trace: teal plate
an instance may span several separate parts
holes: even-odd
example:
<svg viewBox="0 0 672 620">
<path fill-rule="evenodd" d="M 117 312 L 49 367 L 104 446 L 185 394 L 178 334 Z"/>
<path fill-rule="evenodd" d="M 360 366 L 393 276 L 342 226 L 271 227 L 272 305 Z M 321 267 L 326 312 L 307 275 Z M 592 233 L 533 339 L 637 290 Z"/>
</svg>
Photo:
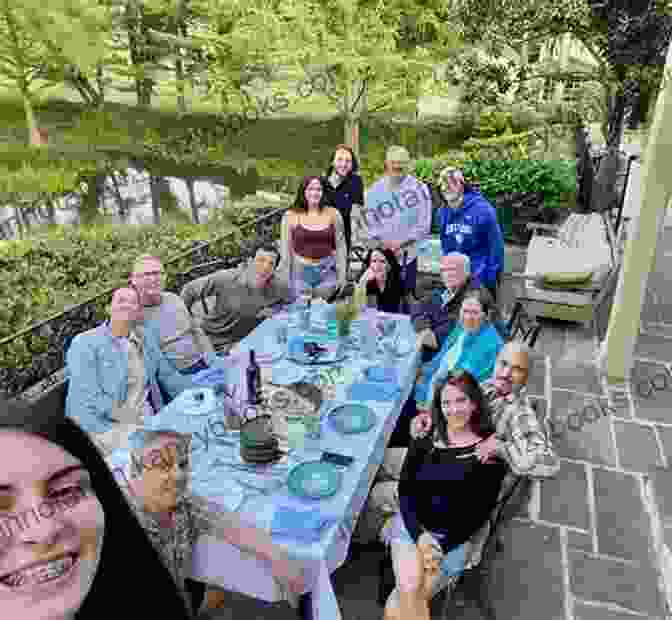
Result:
<svg viewBox="0 0 672 620">
<path fill-rule="evenodd" d="M 377 419 L 375 412 L 365 405 L 352 403 L 354 404 L 343 404 L 332 409 L 328 416 L 333 426 L 341 433 L 348 434 L 362 433 L 370 430 L 376 425 Z"/>
<path fill-rule="evenodd" d="M 335 495 L 341 487 L 342 477 L 341 471 L 335 466 L 329 463 L 321 461 L 308 461 L 296 466 L 290 471 L 287 482 L 288 488 L 291 493 L 299 497 L 313 499 L 323 499 Z"/>
</svg>

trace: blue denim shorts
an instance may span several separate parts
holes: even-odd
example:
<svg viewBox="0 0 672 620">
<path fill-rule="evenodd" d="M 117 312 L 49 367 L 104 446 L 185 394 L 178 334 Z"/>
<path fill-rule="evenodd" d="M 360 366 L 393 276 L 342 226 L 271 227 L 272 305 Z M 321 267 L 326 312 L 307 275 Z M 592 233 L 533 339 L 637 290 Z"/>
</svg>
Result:
<svg viewBox="0 0 672 620">
<path fill-rule="evenodd" d="M 466 559 L 466 542 L 445 554 L 441 563 L 441 574 L 446 577 L 454 576 L 461 574 L 464 570 Z M 391 526 L 391 533 L 388 542 L 390 543 L 394 542 L 404 544 L 414 545 L 416 544 L 404 525 L 401 513 L 397 513 Z M 440 535 L 436 534 L 432 534 L 439 542 L 440 540 Z"/>
</svg>

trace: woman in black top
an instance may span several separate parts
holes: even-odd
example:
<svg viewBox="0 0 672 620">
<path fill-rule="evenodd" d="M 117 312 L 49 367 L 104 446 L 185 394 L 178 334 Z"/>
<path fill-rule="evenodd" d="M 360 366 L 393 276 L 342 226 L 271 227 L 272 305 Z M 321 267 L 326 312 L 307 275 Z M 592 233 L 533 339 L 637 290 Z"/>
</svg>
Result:
<svg viewBox="0 0 672 620">
<path fill-rule="evenodd" d="M 97 620 L 101 618 L 133 618 L 147 616 L 171 620 L 188 620 L 189 614 L 173 580 L 138 521 L 101 454 L 86 433 L 59 408 L 39 404 L 29 405 L 0 401 L 0 570 L 0 617 L 27 620 Z"/>
<path fill-rule="evenodd" d="M 346 245 L 349 254 L 351 246 L 351 212 L 354 205 L 364 206 L 363 187 L 362 177 L 358 173 L 359 165 L 356 157 L 350 146 L 340 144 L 335 149 L 330 166 L 328 168 L 323 180 L 326 202 L 337 209 L 342 217 L 344 226 Z"/>
<path fill-rule="evenodd" d="M 385 607 L 385 619 L 412 618 L 419 620 L 429 620 L 429 599 L 433 583 L 440 573 L 454 575 L 462 573 L 466 557 L 466 543 L 485 523 L 496 504 L 507 468 L 500 460 L 486 461 L 485 451 L 480 452 L 479 445 L 494 432 L 490 411 L 478 382 L 467 372 L 458 370 L 437 386 L 432 405 L 433 431 L 431 435 L 412 438 L 401 474 L 399 486 L 400 513 L 395 516 L 386 536 L 391 546 L 396 586 Z"/>
<path fill-rule="evenodd" d="M 366 287 L 367 298 L 370 304 L 374 305 L 380 311 L 399 314 L 403 299 L 406 295 L 401 278 L 400 267 L 394 253 L 390 250 L 377 249 L 369 251 L 364 262 L 365 270 L 357 285 L 359 287 Z"/>
</svg>

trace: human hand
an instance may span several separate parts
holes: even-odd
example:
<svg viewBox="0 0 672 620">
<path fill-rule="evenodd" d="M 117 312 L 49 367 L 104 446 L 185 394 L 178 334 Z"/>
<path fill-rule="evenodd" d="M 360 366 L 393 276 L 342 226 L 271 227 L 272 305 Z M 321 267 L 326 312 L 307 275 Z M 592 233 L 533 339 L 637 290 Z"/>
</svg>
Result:
<svg viewBox="0 0 672 620">
<path fill-rule="evenodd" d="M 438 572 L 440 568 L 441 560 L 442 562 L 443 552 L 440 545 L 429 532 L 423 532 L 420 536 L 417 543 L 418 549 L 422 556 L 424 570 L 430 572 Z"/>
<path fill-rule="evenodd" d="M 265 307 L 258 311 L 257 316 L 257 318 L 263 319 L 270 318 L 274 315 L 274 310 L 270 307 Z"/>
<path fill-rule="evenodd" d="M 498 441 L 494 433 L 476 447 L 476 455 L 481 463 L 491 463 L 495 461 L 495 457 L 497 453 Z"/>
<path fill-rule="evenodd" d="M 426 410 L 420 410 L 416 416 L 412 419 L 410 433 L 412 438 L 415 439 L 426 436 L 431 431 L 432 425 L 432 420 L 430 411 Z"/>
<path fill-rule="evenodd" d="M 302 567 L 298 563 L 287 558 L 277 558 L 271 561 L 271 569 L 274 577 L 288 586 L 288 589 L 297 596 L 302 594 L 305 588 L 305 580 Z"/>
</svg>

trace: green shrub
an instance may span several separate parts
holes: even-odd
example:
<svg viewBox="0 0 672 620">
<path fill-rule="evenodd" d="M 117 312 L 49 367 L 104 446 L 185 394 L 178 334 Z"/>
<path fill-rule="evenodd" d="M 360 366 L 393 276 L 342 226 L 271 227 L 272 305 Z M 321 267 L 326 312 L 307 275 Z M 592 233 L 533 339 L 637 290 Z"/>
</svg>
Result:
<svg viewBox="0 0 672 620">
<path fill-rule="evenodd" d="M 454 166 L 462 169 L 467 183 L 478 183 L 482 192 L 492 203 L 498 194 L 518 192 L 540 193 L 544 196 L 544 208 L 557 208 L 562 207 L 571 208 L 574 203 L 576 191 L 576 162 L 572 160 L 558 160 L 552 161 L 530 160 L 469 159 L 462 153 L 454 152 L 433 160 L 420 160 L 415 167 L 426 174 L 429 161 L 433 161 L 433 181 L 437 182 L 440 171 L 447 166 Z"/>
<path fill-rule="evenodd" d="M 35 323 L 104 292 L 126 281 L 135 258 L 140 254 L 149 253 L 157 255 L 166 263 L 190 249 L 193 241 L 216 241 L 210 249 L 217 256 L 238 256 L 242 242 L 249 240 L 251 224 L 260 216 L 252 206 L 244 209 L 231 207 L 227 210 L 218 210 L 207 224 L 167 222 L 160 225 L 75 227 L 69 226 L 56 226 L 28 240 L 9 241 L 0 244 L 0 295 L 3 301 L 0 305 L 0 339 L 7 337 Z M 31 353 L 21 338 L 10 346 L 0 347 L 0 367 L 30 366 Z M 192 261 L 187 256 L 164 266 L 167 273 L 167 288 L 174 288 L 176 273 L 188 269 Z M 36 354 L 46 347 L 46 340 L 37 336 L 31 339 Z M 109 299 L 104 298 L 96 305 L 97 317 L 103 319 Z"/>
</svg>

